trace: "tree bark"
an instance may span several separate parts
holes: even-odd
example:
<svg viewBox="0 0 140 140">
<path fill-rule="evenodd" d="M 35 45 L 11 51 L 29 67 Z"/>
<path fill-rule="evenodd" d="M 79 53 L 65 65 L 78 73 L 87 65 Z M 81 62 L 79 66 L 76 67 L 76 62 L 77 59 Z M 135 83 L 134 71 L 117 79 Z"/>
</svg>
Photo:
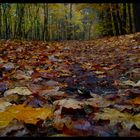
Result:
<svg viewBox="0 0 140 140">
<path fill-rule="evenodd" d="M 128 10 L 129 22 L 129 33 L 133 33 L 133 29 L 132 20 L 131 8 L 131 4 L 129 2 L 128 4 Z"/>
<path fill-rule="evenodd" d="M 49 13 L 48 8 L 48 3 L 44 3 L 44 40 L 49 40 L 48 33 L 48 13 L 49 15 L 48 11 Z"/>
</svg>

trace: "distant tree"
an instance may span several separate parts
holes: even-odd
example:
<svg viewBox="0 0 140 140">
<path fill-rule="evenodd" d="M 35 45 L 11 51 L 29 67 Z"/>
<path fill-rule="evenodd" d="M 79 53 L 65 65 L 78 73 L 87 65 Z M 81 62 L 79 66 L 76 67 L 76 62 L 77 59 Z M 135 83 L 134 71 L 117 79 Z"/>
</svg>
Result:
<svg viewBox="0 0 140 140">
<path fill-rule="evenodd" d="M 133 13 L 134 11 L 133 15 L 134 13 L 134 18 L 135 30 L 136 32 L 140 32 L 140 3 L 134 3 L 133 6 Z"/>
<path fill-rule="evenodd" d="M 129 33 L 133 33 L 133 22 L 132 15 L 133 17 L 131 10 L 132 12 L 131 8 L 132 10 L 131 5 L 133 4 L 129 3 L 127 4 L 128 6 L 128 11 L 129 23 Z"/>
</svg>

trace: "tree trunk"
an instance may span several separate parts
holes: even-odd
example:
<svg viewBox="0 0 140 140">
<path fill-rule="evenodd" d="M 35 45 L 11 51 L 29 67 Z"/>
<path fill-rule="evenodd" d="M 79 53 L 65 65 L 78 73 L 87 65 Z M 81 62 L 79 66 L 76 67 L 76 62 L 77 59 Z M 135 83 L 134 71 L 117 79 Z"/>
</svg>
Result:
<svg viewBox="0 0 140 140">
<path fill-rule="evenodd" d="M 133 33 L 133 29 L 132 20 L 131 8 L 131 4 L 129 2 L 128 4 L 128 10 L 129 22 L 129 33 Z"/>
<path fill-rule="evenodd" d="M 44 3 L 44 40 L 48 40 L 49 39 L 48 34 L 48 11 L 49 13 L 48 8 L 48 3 Z"/>
<path fill-rule="evenodd" d="M 133 12 L 134 18 L 135 28 L 135 32 L 140 32 L 140 3 L 134 3 L 133 6 L 133 10 L 134 14 Z"/>
<path fill-rule="evenodd" d="M 115 35 L 119 35 L 119 31 L 118 20 L 117 22 L 118 18 L 118 13 L 117 15 L 116 11 L 113 10 L 112 13 L 113 20 L 115 31 Z"/>
<path fill-rule="evenodd" d="M 70 21 L 68 22 L 70 22 L 69 25 L 68 36 L 68 40 L 71 40 L 72 38 L 72 22 L 71 24 L 72 20 L 72 3 L 70 3 L 69 7 L 70 5 L 70 7 L 69 11 L 70 9 L 69 16 Z"/>
<path fill-rule="evenodd" d="M 127 32 L 126 22 L 127 18 L 126 20 L 127 16 L 126 11 L 126 3 L 123 3 L 123 16 L 122 21 L 123 19 L 122 26 L 122 30 L 123 28 L 122 33 L 122 34 L 126 34 Z"/>
</svg>

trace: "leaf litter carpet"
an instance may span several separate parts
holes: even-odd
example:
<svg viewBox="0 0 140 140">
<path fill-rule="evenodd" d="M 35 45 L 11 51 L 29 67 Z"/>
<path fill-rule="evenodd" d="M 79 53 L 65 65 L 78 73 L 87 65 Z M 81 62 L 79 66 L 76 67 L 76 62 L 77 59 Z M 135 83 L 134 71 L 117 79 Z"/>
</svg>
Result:
<svg viewBox="0 0 140 140">
<path fill-rule="evenodd" d="M 59 137 L 82 136 L 109 137 L 140 136 L 140 33 L 139 33 L 115 37 L 108 37 L 87 41 L 64 41 L 54 42 L 7 40 L 8 41 L 1 40 L 0 43 L 0 136 L 6 136 L 23 137 L 28 136 L 32 137 L 41 136 Z"/>
</svg>

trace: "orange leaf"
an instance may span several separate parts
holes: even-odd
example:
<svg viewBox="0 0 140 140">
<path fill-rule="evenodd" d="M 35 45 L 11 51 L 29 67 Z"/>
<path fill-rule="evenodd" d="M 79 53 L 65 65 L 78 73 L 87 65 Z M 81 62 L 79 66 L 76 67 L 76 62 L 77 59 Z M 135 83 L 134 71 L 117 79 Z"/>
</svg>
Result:
<svg viewBox="0 0 140 140">
<path fill-rule="evenodd" d="M 16 119 L 20 120 L 26 122 L 24 123 L 36 124 L 39 119 L 45 120 L 47 118 L 52 116 L 52 110 L 44 108 L 34 108 L 24 111 L 19 112 L 16 116 Z"/>
<path fill-rule="evenodd" d="M 137 97 L 133 99 L 132 98 L 131 103 L 136 104 L 140 104 L 140 97 Z"/>
</svg>

